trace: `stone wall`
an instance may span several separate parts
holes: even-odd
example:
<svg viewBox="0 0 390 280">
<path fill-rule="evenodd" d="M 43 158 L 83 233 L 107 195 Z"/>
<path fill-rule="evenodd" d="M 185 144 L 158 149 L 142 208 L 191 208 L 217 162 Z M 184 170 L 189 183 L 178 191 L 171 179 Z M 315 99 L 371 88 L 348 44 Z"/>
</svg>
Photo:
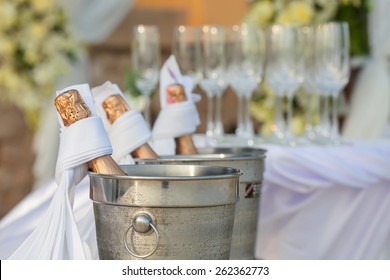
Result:
<svg viewBox="0 0 390 280">
<path fill-rule="evenodd" d="M 31 191 L 33 183 L 33 175 L 32 168 L 34 160 L 34 155 L 32 151 L 32 134 L 29 130 L 24 120 L 24 116 L 20 110 L 14 107 L 9 107 L 2 105 L 0 107 L 0 218 L 4 216 L 9 210 L 27 194 Z"/>
</svg>

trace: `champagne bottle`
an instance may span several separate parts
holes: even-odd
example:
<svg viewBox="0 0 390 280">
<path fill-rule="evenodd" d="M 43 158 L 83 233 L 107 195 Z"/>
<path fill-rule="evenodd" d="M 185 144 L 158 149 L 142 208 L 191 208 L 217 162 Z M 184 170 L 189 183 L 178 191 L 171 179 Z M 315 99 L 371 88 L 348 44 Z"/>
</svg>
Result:
<svg viewBox="0 0 390 280">
<path fill-rule="evenodd" d="M 91 112 L 78 91 L 74 89 L 71 89 L 57 96 L 54 103 L 57 110 L 60 115 L 63 122 L 66 127 L 67 127 L 80 120 L 86 118 L 91 117 Z M 103 174 L 110 174 L 127 175 L 117 164 L 110 155 L 106 155 L 90 160 L 88 163 L 88 167 L 90 171 Z"/>
<path fill-rule="evenodd" d="M 176 154 L 196 154 L 198 153 L 193 141 L 192 136 L 187 134 L 188 135 L 183 135 L 175 138 L 176 148 Z M 185 91 L 182 85 L 180 84 L 173 84 L 169 86 L 168 86 L 166 90 L 167 96 L 167 103 L 169 104 L 173 104 L 183 102 L 187 100 L 187 95 L 186 97 Z"/>
<path fill-rule="evenodd" d="M 108 121 L 112 124 L 122 115 L 128 111 L 131 110 L 120 94 L 113 94 L 105 99 L 102 104 L 102 106 L 106 113 Z M 144 143 L 144 144 L 138 147 L 131 152 L 131 156 L 135 158 L 159 158 L 156 152 L 152 149 L 148 143 Z"/>
</svg>

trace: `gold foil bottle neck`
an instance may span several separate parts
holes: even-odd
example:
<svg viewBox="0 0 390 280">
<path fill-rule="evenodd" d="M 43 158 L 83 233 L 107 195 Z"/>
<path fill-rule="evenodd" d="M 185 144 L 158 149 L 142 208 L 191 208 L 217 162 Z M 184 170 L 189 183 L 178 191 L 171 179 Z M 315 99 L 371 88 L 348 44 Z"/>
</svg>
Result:
<svg viewBox="0 0 390 280">
<path fill-rule="evenodd" d="M 188 155 L 197 154 L 198 154 L 197 150 L 195 146 L 191 135 L 185 135 L 175 138 L 176 148 L 176 154 Z"/>
<path fill-rule="evenodd" d="M 107 118 L 111 125 L 115 122 L 116 118 L 117 119 L 125 113 L 130 110 L 129 106 L 127 104 L 120 94 L 113 94 L 107 98 L 103 101 L 102 106 L 106 113 Z"/>
<path fill-rule="evenodd" d="M 187 101 L 187 97 L 185 93 L 184 87 L 180 84 L 173 84 L 166 87 L 166 99 L 168 104 L 172 104 L 179 103 L 186 101 Z"/>
<path fill-rule="evenodd" d="M 92 115 L 88 107 L 77 90 L 71 89 L 57 96 L 55 100 L 55 106 L 60 115 L 65 126 L 67 127 L 76 122 L 82 119 L 90 117 Z"/>
<path fill-rule="evenodd" d="M 110 174 L 127 175 L 117 164 L 110 155 L 106 155 L 94 159 L 88 162 L 88 169 L 96 173 L 103 174 Z"/>
<path fill-rule="evenodd" d="M 143 158 L 148 159 L 155 158 L 159 158 L 159 157 L 156 152 L 152 149 L 148 143 L 146 143 L 135 149 L 133 150 L 135 151 L 131 152 L 131 156 L 135 158 Z"/>
</svg>

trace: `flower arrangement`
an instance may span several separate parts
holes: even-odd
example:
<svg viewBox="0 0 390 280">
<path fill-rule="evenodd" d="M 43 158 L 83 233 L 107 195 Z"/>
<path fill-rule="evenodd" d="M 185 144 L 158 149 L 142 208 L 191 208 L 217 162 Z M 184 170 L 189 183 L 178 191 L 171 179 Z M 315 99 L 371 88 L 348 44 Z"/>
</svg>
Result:
<svg viewBox="0 0 390 280">
<path fill-rule="evenodd" d="M 245 17 L 244 22 L 257 25 L 260 27 L 266 27 L 275 24 L 316 24 L 331 21 L 344 21 L 348 22 L 350 27 L 351 53 L 352 56 L 358 56 L 367 55 L 369 51 L 368 45 L 367 24 L 367 15 L 371 5 L 371 0 L 249 0 L 250 10 Z M 254 96 L 251 105 L 251 113 L 255 120 L 261 124 L 260 129 L 260 134 L 267 136 L 271 131 L 271 127 L 273 120 L 274 96 L 272 90 L 263 83 Z M 294 99 L 293 130 L 295 134 L 299 134 L 303 133 L 305 125 L 304 111 L 308 101 L 303 90 L 300 90 Z"/>
<path fill-rule="evenodd" d="M 54 85 L 59 76 L 66 73 L 70 68 L 70 63 L 76 60 L 80 43 L 72 34 L 67 25 L 67 19 L 64 11 L 54 0 L 0 0 L 0 102 L 15 105 L 21 108 L 26 114 L 27 121 L 31 124 L 37 123 L 38 115 L 41 104 L 53 93 Z"/>
<path fill-rule="evenodd" d="M 245 19 L 246 22 L 256 23 L 261 26 L 267 26 L 273 24 L 284 24 L 289 23 L 304 24 L 325 22 L 331 19 L 335 14 L 340 1 L 336 0 L 252 0 L 250 2 L 251 8 Z"/>
</svg>

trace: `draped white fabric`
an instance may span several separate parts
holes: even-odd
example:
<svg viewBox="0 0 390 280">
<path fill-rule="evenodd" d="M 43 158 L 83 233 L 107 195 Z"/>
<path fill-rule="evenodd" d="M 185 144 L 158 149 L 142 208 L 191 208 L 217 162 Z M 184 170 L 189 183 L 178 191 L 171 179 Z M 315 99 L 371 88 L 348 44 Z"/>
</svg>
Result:
<svg viewBox="0 0 390 280">
<path fill-rule="evenodd" d="M 49 208 L 58 189 L 58 185 L 53 178 L 52 180 L 36 189 L 28 195 L 19 203 L 4 217 L 0 221 L 0 259 L 8 259 L 16 250 L 32 233 L 37 227 L 39 223 L 45 216 Z M 80 235 L 86 244 L 89 244 L 88 252 L 92 259 L 98 259 L 97 243 L 96 238 L 96 232 L 92 207 L 92 203 L 89 198 L 89 177 L 86 177 L 74 190 L 74 194 L 73 213 L 75 222 Z"/>
<path fill-rule="evenodd" d="M 371 52 L 369 60 L 358 77 L 356 83 L 353 87 L 350 111 L 347 117 L 343 132 L 344 135 L 350 137 L 374 138 L 383 136 L 386 128 L 390 121 L 390 74 L 389 67 L 390 45 L 390 22 L 387 17 L 390 13 L 390 1 L 386 0 L 374 0 L 372 4 L 372 10 L 369 16 L 369 23 L 368 28 Z"/>
<path fill-rule="evenodd" d="M 59 0 L 60 4 L 64 7 L 68 14 L 70 24 L 75 30 L 79 36 L 81 38 L 88 43 L 94 44 L 102 41 L 107 38 L 123 19 L 126 15 L 134 2 L 134 0 L 112 0 L 108 1 L 102 0 L 83 0 L 73 1 Z"/>
<path fill-rule="evenodd" d="M 344 147 L 312 147 L 291 149 L 278 147 L 268 147 L 264 185 L 262 195 L 256 249 L 256 257 L 263 259 L 373 259 L 390 258 L 390 182 L 390 141 L 383 143 L 373 144 L 356 144 Z"/>
<path fill-rule="evenodd" d="M 352 141 L 350 146 L 312 146 L 291 148 L 272 145 L 261 146 L 267 150 L 265 164 L 265 171 L 261 199 L 255 257 L 259 259 L 390 259 L 390 139 L 382 140 Z M 214 146 L 203 136 L 195 135 L 194 139 L 197 146 Z"/>
</svg>

